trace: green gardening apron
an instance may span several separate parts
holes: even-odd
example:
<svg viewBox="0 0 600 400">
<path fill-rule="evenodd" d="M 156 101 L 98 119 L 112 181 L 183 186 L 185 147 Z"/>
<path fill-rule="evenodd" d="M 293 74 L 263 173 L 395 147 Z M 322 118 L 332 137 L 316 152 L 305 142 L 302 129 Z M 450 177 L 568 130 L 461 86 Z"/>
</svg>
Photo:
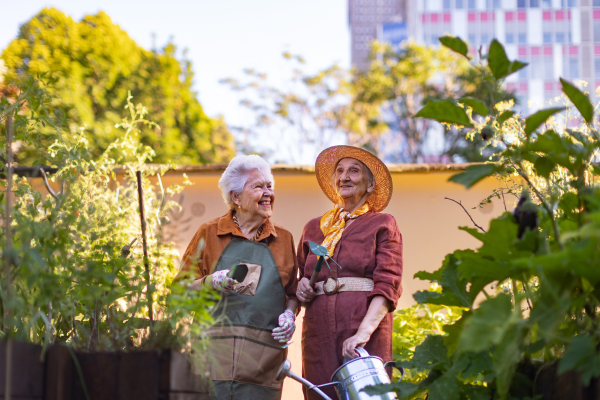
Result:
<svg viewBox="0 0 600 400">
<path fill-rule="evenodd" d="M 211 395 L 214 400 L 279 400 L 281 396 L 282 382 L 276 380 L 277 369 L 286 358 L 287 352 L 278 341 L 274 340 L 271 335 L 273 329 L 278 326 L 278 316 L 285 311 L 286 297 L 279 272 L 272 253 L 265 243 L 238 238 L 233 238 L 223 251 L 217 263 L 215 271 L 229 269 L 238 264 L 257 264 L 261 266 L 259 281 L 254 295 L 244 295 L 235 293 L 223 294 L 215 313 L 216 318 L 221 318 L 222 322 L 211 328 L 209 334 L 212 359 L 210 363 L 210 374 L 213 385 Z"/>
</svg>

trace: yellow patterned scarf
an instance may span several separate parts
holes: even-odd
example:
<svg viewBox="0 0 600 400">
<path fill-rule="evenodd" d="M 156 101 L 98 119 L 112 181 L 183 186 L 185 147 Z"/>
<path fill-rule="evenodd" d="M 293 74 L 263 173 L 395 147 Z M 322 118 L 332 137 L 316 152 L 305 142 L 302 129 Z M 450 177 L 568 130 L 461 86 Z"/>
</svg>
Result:
<svg viewBox="0 0 600 400">
<path fill-rule="evenodd" d="M 330 257 L 333 255 L 335 248 L 341 237 L 345 228 L 346 221 L 350 219 L 354 219 L 364 214 L 369 211 L 369 205 L 366 203 L 352 213 L 350 213 L 341 208 L 337 205 L 331 210 L 324 214 L 320 221 L 320 228 L 325 237 L 322 245 L 327 248 Z"/>
</svg>

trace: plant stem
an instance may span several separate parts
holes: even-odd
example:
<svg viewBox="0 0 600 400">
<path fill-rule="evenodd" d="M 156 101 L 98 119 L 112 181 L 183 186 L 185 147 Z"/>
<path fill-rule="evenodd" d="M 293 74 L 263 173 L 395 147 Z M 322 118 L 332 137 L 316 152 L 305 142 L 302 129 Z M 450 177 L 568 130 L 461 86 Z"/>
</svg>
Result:
<svg viewBox="0 0 600 400">
<path fill-rule="evenodd" d="M 460 201 L 457 201 L 453 199 L 447 197 L 443 198 L 454 202 L 460 205 L 467 214 L 475 226 L 485 233 L 487 232 L 480 226 L 475 222 L 469 213 L 465 208 Z"/>
<path fill-rule="evenodd" d="M 144 203 L 141 171 L 137 171 L 136 173 L 139 205 L 143 247 L 143 253 L 145 273 L 146 283 L 146 293 L 148 304 L 149 323 L 150 329 L 150 335 L 152 334 L 153 316 L 152 292 L 150 282 L 150 275 L 148 253 L 146 229 L 146 223 L 144 207 Z"/>
<path fill-rule="evenodd" d="M 6 240 L 4 251 L 5 268 L 6 301 L 4 304 L 4 326 L 7 337 L 6 345 L 5 378 L 5 388 L 4 399 L 11 400 L 12 368 L 12 341 L 11 334 L 12 328 L 11 323 L 12 318 L 11 301 L 12 277 L 11 266 L 12 262 L 10 253 L 12 245 L 11 236 L 11 206 L 12 177 L 13 171 L 12 148 L 13 130 L 12 115 L 8 115 L 6 122 L 7 139 L 6 162 L 6 177 L 7 181 L 6 194 L 5 234 Z"/>
</svg>

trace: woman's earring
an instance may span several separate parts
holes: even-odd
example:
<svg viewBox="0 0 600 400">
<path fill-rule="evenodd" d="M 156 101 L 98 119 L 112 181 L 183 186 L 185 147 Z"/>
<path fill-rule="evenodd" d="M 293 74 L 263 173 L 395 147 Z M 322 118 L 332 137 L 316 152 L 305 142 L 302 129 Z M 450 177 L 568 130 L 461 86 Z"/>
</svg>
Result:
<svg viewBox="0 0 600 400">
<path fill-rule="evenodd" d="M 241 205 L 237 205 L 239 206 L 237 207 L 241 209 Z"/>
</svg>

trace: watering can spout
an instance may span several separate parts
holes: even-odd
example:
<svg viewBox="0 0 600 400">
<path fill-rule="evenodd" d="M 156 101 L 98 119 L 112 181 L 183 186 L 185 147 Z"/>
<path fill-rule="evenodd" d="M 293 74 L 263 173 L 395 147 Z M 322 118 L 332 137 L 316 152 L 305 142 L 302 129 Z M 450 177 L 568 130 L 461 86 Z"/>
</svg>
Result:
<svg viewBox="0 0 600 400">
<path fill-rule="evenodd" d="M 282 364 L 279 369 L 277 375 L 277 380 L 282 381 L 285 377 L 289 377 L 299 382 L 305 386 L 310 390 L 312 390 L 325 400 L 333 400 L 323 392 L 318 387 L 302 377 L 297 375 L 291 371 L 291 362 L 286 359 Z"/>
</svg>

